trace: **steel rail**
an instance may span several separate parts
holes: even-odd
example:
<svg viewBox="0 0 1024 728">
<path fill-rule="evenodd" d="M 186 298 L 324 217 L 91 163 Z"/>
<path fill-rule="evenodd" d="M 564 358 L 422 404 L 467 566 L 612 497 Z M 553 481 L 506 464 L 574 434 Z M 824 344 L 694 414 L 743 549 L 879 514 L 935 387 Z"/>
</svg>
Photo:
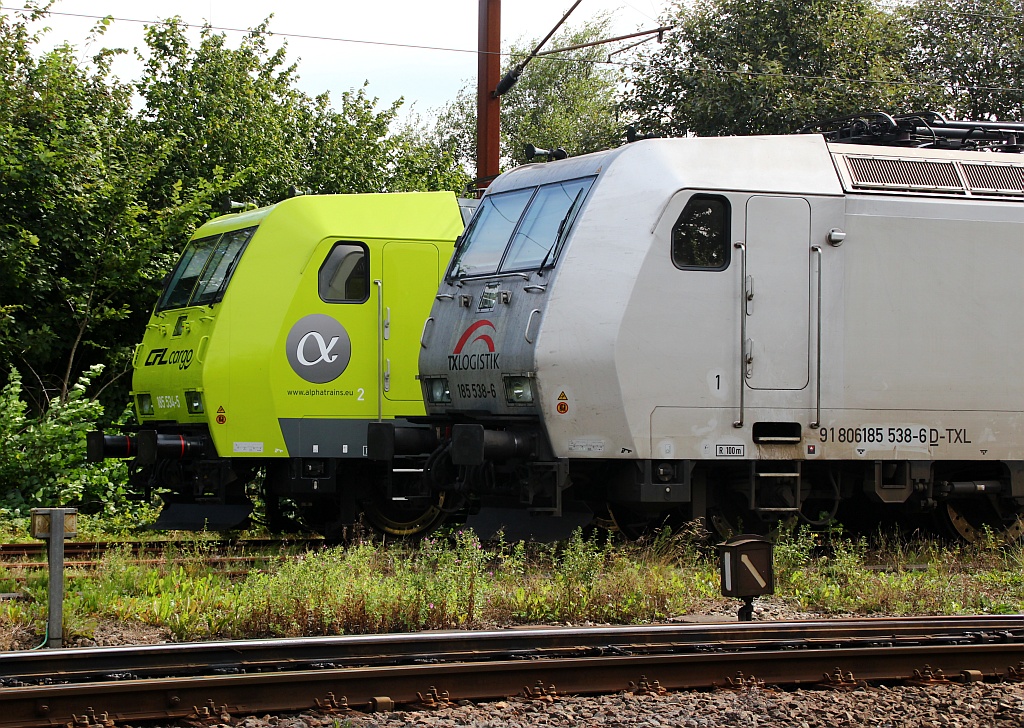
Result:
<svg viewBox="0 0 1024 728">
<path fill-rule="evenodd" d="M 598 694 L 636 689 L 638 685 L 654 684 L 665 690 L 744 686 L 754 681 L 782 685 L 817 684 L 834 672 L 861 681 L 902 680 L 920 674 L 1004 676 L 1024 655 L 1021 644 L 987 644 L 800 650 L 526 660 L 352 668 L 194 678 L 151 679 L 0 690 L 0 727 L 34 728 L 75 722 L 79 716 L 96 715 L 103 720 L 130 721 L 315 709 L 391 710 L 397 704 L 433 703 L 437 700 L 478 700 L 502 698 L 517 694 L 549 698 L 566 694 Z"/>
<path fill-rule="evenodd" d="M 299 538 L 291 539 L 269 538 L 267 539 L 233 539 L 145 541 L 101 541 L 97 542 L 65 541 L 65 555 L 82 555 L 99 554 L 114 549 L 125 549 L 134 554 L 149 553 L 159 553 L 172 549 L 187 551 L 199 548 L 228 550 L 259 549 L 278 550 L 289 547 L 310 549 L 321 548 L 326 544 L 321 538 Z M 47 552 L 47 543 L 28 542 L 24 543 L 0 543 L 0 558 L 35 556 L 45 556 Z"/>
<path fill-rule="evenodd" d="M 6 653 L 0 656 L 6 687 L 0 688 L 0 728 L 62 725 L 92 713 L 121 721 L 188 717 L 192 715 L 342 708 L 386 709 L 395 704 L 435 701 L 440 696 L 475 700 L 506 697 L 522 692 L 589 694 L 615 692 L 654 681 L 664 689 L 720 687 L 754 677 L 767 683 L 797 685 L 821 682 L 823 675 L 835 674 L 863 680 L 898 680 L 934 670 L 954 677 L 971 670 L 972 679 L 1024 673 L 1024 637 L 1021 617 L 927 618 L 772 623 L 677 625 L 641 628 L 535 629 L 477 633 L 456 632 L 315 640 L 321 650 L 347 645 L 350 665 L 319 663 L 320 669 L 311 669 L 310 653 L 297 660 L 302 640 L 279 641 L 275 659 L 272 641 L 234 642 L 238 674 L 103 680 L 77 683 L 27 686 L 10 677 L 40 664 L 35 653 Z M 227 642 L 204 649 L 204 644 L 158 646 L 134 650 L 135 659 L 147 654 L 155 675 L 160 659 L 191 649 L 194 667 L 211 668 L 210 656 L 230 648 Z M 75 662 L 74 654 L 131 657 L 130 648 L 106 648 L 98 650 L 58 650 L 48 654 Z M 56 671 L 48 676 L 54 681 L 82 678 L 79 665 Z M 243 666 L 237 658 L 247 653 L 251 663 Z M 134 673 L 120 673 L 119 678 L 138 678 Z M 591 648 L 579 646 L 592 639 Z M 384 658 L 396 664 L 378 664 Z"/>
<path fill-rule="evenodd" d="M 993 616 L 878 618 L 784 622 L 700 623 L 605 627 L 557 628 L 525 628 L 479 631 L 446 631 L 265 640 L 247 640 L 10 652 L 0 653 L 0 685 L 44 679 L 67 681 L 105 680 L 111 674 L 130 674 L 135 677 L 210 674 L 215 672 L 277 670 L 282 664 L 298 670 L 313 665 L 392 665 L 422 661 L 482 661 L 510 657 L 520 659 L 614 652 L 689 652 L 713 650 L 807 649 L 831 645 L 865 645 L 925 642 L 1024 640 L 1024 615 L 997 615 Z"/>
</svg>

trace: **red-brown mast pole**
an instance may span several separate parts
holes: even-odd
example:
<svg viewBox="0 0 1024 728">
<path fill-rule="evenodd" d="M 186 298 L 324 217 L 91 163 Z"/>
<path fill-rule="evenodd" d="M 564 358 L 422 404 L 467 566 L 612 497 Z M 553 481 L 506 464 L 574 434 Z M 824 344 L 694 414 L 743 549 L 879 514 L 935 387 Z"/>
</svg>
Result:
<svg viewBox="0 0 1024 728">
<path fill-rule="evenodd" d="M 477 165 L 478 187 L 486 187 L 491 178 L 499 174 L 500 143 L 500 99 L 493 94 L 501 78 L 500 35 L 501 0 L 479 0 L 478 86 Z"/>
</svg>

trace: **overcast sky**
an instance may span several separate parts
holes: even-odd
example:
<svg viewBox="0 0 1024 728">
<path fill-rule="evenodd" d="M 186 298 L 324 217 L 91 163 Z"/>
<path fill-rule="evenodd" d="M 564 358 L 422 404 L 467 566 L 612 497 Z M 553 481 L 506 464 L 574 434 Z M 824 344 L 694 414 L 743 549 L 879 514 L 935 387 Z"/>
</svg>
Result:
<svg viewBox="0 0 1024 728">
<path fill-rule="evenodd" d="M 48 46 L 67 40 L 88 56 L 101 46 L 133 48 L 142 45 L 144 23 L 179 15 L 188 23 L 200 26 L 206 22 L 225 31 L 234 46 L 240 35 L 227 29 L 249 29 L 273 14 L 269 29 L 278 35 L 272 43 L 287 42 L 290 60 L 299 60 L 300 88 L 312 96 L 327 90 L 334 97 L 369 80 L 369 93 L 387 103 L 403 96 L 423 116 L 452 99 L 467 80 L 476 79 L 477 14 L 480 0 L 333 0 L 132 0 L 58 0 L 45 24 L 53 30 L 46 36 Z M 573 4 L 574 0 L 504 0 L 501 22 L 503 44 L 545 36 Z M 657 27 L 659 17 L 672 0 L 583 0 L 566 23 L 577 25 L 603 11 L 613 11 L 616 36 Z M 89 48 L 86 39 L 98 16 L 112 15 L 116 21 L 99 43 Z M 134 78 L 141 66 L 123 59 L 114 69 L 124 80 Z M 22 6 L 18 3 L 0 0 L 6 10 Z"/>
</svg>

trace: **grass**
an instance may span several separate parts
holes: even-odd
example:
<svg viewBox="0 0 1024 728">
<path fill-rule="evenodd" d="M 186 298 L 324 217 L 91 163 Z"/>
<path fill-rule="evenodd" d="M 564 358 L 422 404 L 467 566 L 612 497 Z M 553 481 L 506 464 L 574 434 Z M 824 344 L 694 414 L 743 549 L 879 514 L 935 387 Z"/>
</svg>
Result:
<svg viewBox="0 0 1024 728">
<path fill-rule="evenodd" d="M 65 603 L 65 640 L 91 635 L 102 620 L 140 623 L 165 629 L 175 640 L 304 636 L 464 628 L 473 629 L 532 624 L 647 623 L 705 611 L 734 612 L 738 602 L 720 597 L 716 552 L 693 534 L 662 534 L 643 541 L 623 544 L 608 538 L 585 538 L 580 532 L 557 546 L 516 543 L 481 544 L 473 533 L 464 531 L 426 540 L 417 547 L 368 543 L 293 556 L 238 578 L 220 574 L 209 567 L 210 546 L 201 538 L 166 556 L 160 566 L 139 565 L 127 550 L 108 550 L 100 568 L 69 578 Z M 1021 612 L 1024 604 L 1024 546 L 998 544 L 994 538 L 972 545 L 947 545 L 934 540 L 878 537 L 871 540 L 799 530 L 780 533 L 775 543 L 775 598 L 797 609 L 828 614 L 893 615 Z M 47 575 L 41 571 L 25 574 L 24 600 L 0 602 L 0 650 L 39 643 L 45 631 Z M 13 590 L 13 575 L 0 571 L 0 581 Z"/>
</svg>

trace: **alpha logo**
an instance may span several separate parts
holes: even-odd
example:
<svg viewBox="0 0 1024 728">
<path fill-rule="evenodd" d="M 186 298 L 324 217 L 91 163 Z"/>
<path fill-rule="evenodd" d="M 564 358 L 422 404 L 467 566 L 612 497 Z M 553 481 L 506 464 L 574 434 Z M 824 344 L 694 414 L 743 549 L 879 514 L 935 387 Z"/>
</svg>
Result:
<svg viewBox="0 0 1024 728">
<path fill-rule="evenodd" d="M 495 331 L 493 323 L 487 320 L 480 320 L 468 327 L 462 334 L 453 350 L 453 354 L 448 356 L 449 370 L 456 371 L 494 369 L 500 368 L 499 361 L 500 353 L 495 353 L 495 345 L 492 336 L 480 329 L 489 329 Z M 487 352 L 471 353 L 463 353 L 463 349 L 479 341 L 487 348 Z"/>
<path fill-rule="evenodd" d="M 286 338 L 286 353 L 290 366 L 300 377 L 309 382 L 320 384 L 332 381 L 341 375 L 347 367 L 351 358 L 351 341 L 344 327 L 332 317 L 322 314 L 312 314 L 304 317 L 294 324 Z"/>
<path fill-rule="evenodd" d="M 180 370 L 185 370 L 190 366 L 194 353 L 192 349 L 184 349 L 174 350 L 169 352 L 167 348 L 155 348 L 150 351 L 145 360 L 144 366 L 158 366 L 170 364 L 172 365 L 177 364 Z"/>
</svg>

